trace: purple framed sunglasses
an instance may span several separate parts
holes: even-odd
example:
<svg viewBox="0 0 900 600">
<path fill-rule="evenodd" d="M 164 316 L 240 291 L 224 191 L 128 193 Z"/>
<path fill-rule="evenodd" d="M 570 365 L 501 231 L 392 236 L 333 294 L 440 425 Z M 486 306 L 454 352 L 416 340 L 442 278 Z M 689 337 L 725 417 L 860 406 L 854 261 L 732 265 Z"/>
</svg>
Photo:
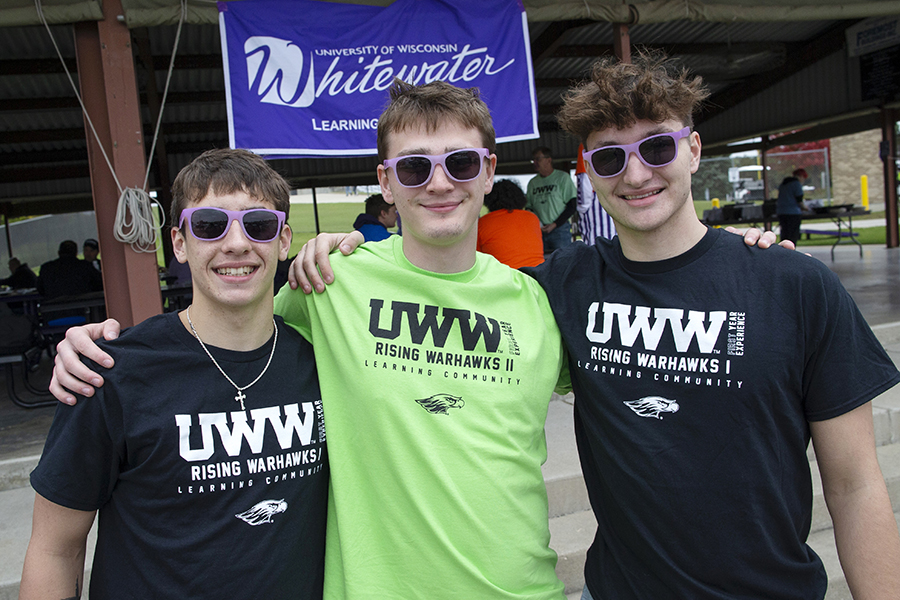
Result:
<svg viewBox="0 0 900 600">
<path fill-rule="evenodd" d="M 182 210 L 178 228 L 181 229 L 186 220 L 192 236 L 199 240 L 208 241 L 215 241 L 224 237 L 228 232 L 233 221 L 239 222 L 245 236 L 249 239 L 256 242 L 270 242 L 279 236 L 286 218 L 285 212 L 267 209 L 252 209 L 240 211 L 235 211 L 211 207 L 194 207 Z"/>
</svg>

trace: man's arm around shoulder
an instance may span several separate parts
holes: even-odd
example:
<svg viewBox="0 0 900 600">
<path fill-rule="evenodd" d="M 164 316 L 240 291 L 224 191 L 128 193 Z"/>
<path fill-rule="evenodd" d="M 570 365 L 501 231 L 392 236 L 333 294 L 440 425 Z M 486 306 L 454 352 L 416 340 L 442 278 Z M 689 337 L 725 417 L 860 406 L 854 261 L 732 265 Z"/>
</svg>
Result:
<svg viewBox="0 0 900 600">
<path fill-rule="evenodd" d="M 19 594 L 20 600 L 34 600 L 80 598 L 83 590 L 85 553 L 86 542 L 96 511 L 82 511 L 66 508 L 36 494 L 35 499 L 32 534 L 26 554 Z"/>
<path fill-rule="evenodd" d="M 900 599 L 900 538 L 885 483 L 877 459 L 874 443 L 874 434 L 871 401 L 843 415 L 823 421 L 810 422 L 810 428 L 824 489 L 825 499 L 834 524 L 834 532 L 838 555 L 854 600 L 873 599 Z"/>
</svg>

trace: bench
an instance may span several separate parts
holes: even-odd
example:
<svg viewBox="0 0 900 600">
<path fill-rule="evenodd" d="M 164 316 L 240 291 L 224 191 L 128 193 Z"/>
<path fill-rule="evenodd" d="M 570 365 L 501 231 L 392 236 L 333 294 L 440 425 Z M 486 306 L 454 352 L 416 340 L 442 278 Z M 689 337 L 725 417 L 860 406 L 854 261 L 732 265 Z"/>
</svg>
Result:
<svg viewBox="0 0 900 600">
<path fill-rule="evenodd" d="M 818 235 L 835 238 L 835 241 L 831 248 L 831 257 L 834 262 L 834 249 L 844 238 L 848 238 L 859 247 L 859 253 L 862 258 L 862 244 L 856 239 L 860 234 L 851 230 L 853 229 L 819 230 L 815 229 L 801 228 L 800 232 L 801 236 L 805 234 L 808 241 L 811 235 Z"/>
<path fill-rule="evenodd" d="M 810 235 L 818 235 L 843 238 L 848 237 L 857 237 L 860 233 L 841 230 L 842 231 L 834 230 L 820 230 L 803 228 L 799 231 L 801 235 L 806 235 L 806 240 L 810 239 Z"/>
</svg>

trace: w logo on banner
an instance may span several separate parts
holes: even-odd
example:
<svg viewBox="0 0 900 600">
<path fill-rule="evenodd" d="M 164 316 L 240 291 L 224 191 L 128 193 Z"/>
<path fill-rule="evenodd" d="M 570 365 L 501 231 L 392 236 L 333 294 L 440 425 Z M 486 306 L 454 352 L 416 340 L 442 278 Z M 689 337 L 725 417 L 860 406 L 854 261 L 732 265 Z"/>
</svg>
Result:
<svg viewBox="0 0 900 600">
<path fill-rule="evenodd" d="M 305 85 L 301 92 L 301 78 L 304 67 L 303 51 L 293 41 L 267 36 L 255 36 L 247 39 L 244 45 L 248 73 L 249 89 L 257 94 L 261 102 L 291 107 L 309 107 L 315 99 L 315 89 L 313 57 L 309 57 L 309 67 Z"/>
<path fill-rule="evenodd" d="M 271 157 L 376 155 L 377 121 L 388 102 L 388 90 L 395 78 L 417 85 L 439 80 L 464 88 L 477 87 L 492 113 L 498 143 L 537 138 L 537 108 L 526 15 L 519 0 L 481 0 L 472 3 L 455 0 L 396 0 L 388 7 L 309 0 L 244 0 L 218 3 L 226 88 L 230 145 Z"/>
</svg>

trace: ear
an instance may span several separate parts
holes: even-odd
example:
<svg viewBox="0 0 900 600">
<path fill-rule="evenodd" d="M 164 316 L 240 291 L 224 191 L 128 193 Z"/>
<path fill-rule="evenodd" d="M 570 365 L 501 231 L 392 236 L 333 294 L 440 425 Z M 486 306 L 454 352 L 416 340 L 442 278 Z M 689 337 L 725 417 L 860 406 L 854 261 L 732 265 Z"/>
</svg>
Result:
<svg viewBox="0 0 900 600">
<path fill-rule="evenodd" d="M 377 174 L 382 194 L 386 202 L 390 204 L 394 204 L 394 200 L 392 194 L 389 177 L 387 170 L 382 163 L 377 166 Z"/>
<path fill-rule="evenodd" d="M 692 174 L 696 173 L 699 167 L 702 147 L 699 132 L 693 131 L 689 137 L 691 157 L 690 166 L 690 171 Z"/>
<path fill-rule="evenodd" d="M 497 161 L 497 157 L 495 154 L 491 154 L 487 159 L 487 163 L 484 168 L 486 177 L 485 180 L 485 184 L 484 193 L 487 194 L 491 192 L 493 186 L 493 182 Z"/>
<path fill-rule="evenodd" d="M 292 231 L 289 225 L 285 224 L 280 235 L 279 240 L 280 247 L 279 250 L 279 260 L 283 261 L 287 259 L 289 254 L 292 238 Z"/>
<path fill-rule="evenodd" d="M 181 230 L 175 227 L 171 227 L 171 237 L 174 255 L 177 261 L 183 264 L 188 262 L 186 248 L 186 241 L 184 235 Z"/>
</svg>

